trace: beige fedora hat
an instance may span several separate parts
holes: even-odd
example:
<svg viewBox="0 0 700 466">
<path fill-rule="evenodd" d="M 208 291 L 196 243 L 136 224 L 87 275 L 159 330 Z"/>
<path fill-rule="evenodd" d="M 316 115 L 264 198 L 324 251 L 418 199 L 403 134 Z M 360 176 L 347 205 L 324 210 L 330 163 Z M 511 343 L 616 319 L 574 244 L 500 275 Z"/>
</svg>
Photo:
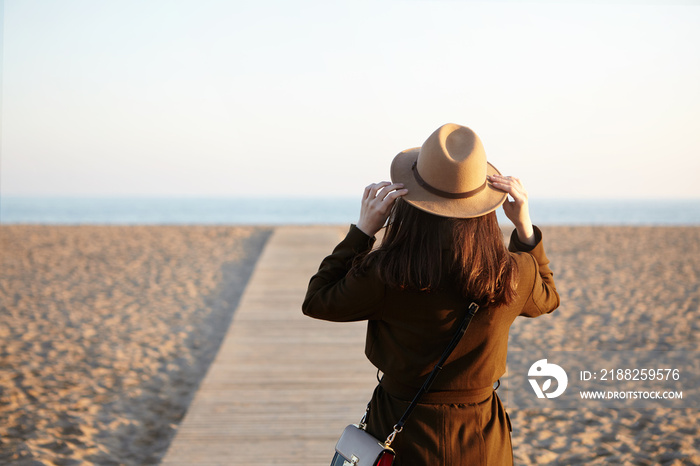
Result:
<svg viewBox="0 0 700 466">
<path fill-rule="evenodd" d="M 403 183 L 408 192 L 402 199 L 422 210 L 439 216 L 461 218 L 479 217 L 495 210 L 505 201 L 507 194 L 493 187 L 487 180 L 487 175 L 501 174 L 494 166 L 487 162 L 486 155 L 480 139 L 470 128 L 454 124 L 445 124 L 432 133 L 421 147 L 406 150 L 398 154 L 394 159 L 391 166 L 391 178 L 394 183 Z"/>
</svg>

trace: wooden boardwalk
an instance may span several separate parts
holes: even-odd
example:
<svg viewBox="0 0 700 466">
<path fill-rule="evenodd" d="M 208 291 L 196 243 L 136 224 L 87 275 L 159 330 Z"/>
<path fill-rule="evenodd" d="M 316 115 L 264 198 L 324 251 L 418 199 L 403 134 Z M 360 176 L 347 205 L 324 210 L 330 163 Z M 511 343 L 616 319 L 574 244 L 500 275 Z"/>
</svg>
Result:
<svg viewBox="0 0 700 466">
<path fill-rule="evenodd" d="M 260 258 L 217 356 L 202 383 L 162 463 L 166 465 L 329 465 L 337 439 L 346 425 L 359 420 L 376 384 L 374 369 L 363 354 L 366 323 L 337 324 L 318 321 L 302 315 L 301 306 L 308 281 L 322 260 L 345 234 L 346 228 L 332 227 L 279 227 L 274 232 Z"/>
</svg>

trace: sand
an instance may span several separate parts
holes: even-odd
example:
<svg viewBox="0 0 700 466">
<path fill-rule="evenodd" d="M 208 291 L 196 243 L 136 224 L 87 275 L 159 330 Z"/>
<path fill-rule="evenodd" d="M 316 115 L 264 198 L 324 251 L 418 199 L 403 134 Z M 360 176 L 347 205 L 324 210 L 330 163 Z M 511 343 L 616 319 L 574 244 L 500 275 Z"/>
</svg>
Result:
<svg viewBox="0 0 700 466">
<path fill-rule="evenodd" d="M 0 235 L 0 464 L 157 464 L 166 449 L 226 331 L 238 301 L 270 230 L 258 228 L 209 227 L 1 226 Z"/>
<path fill-rule="evenodd" d="M 1 226 L 0 237 L 0 463 L 19 464 L 155 464 L 162 457 L 222 337 L 269 229 L 223 227 L 69 227 Z M 700 349 L 700 227 L 548 227 L 543 230 L 563 305 L 554 315 L 536 319 L 518 319 L 511 330 L 511 350 L 546 347 L 554 351 L 670 349 L 688 351 L 688 358 L 696 358 Z M 602 464 L 671 465 L 700 464 L 700 411 L 696 409 L 599 409 L 587 407 L 577 410 L 511 410 L 515 464 Z"/>
<path fill-rule="evenodd" d="M 548 348 L 552 351 L 635 350 L 686 350 L 689 358 L 698 360 L 700 346 L 700 227 L 550 227 L 543 229 L 562 304 L 555 314 L 535 319 L 517 319 L 511 329 L 509 344 L 510 350 L 526 350 L 530 348 Z M 575 410 L 511 410 L 515 462 L 522 465 L 569 464 L 700 465 L 700 412 L 697 398 L 690 409 L 597 409 L 590 404 Z"/>
</svg>

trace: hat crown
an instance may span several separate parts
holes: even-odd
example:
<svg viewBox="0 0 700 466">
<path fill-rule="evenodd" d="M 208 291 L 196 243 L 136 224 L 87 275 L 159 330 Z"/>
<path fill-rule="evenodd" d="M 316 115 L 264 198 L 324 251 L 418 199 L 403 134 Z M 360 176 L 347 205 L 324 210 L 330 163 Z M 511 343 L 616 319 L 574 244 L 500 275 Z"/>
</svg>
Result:
<svg viewBox="0 0 700 466">
<path fill-rule="evenodd" d="M 470 128 L 450 123 L 442 126 L 432 133 L 421 147 L 417 159 L 416 167 L 423 180 L 436 189 L 450 193 L 460 193 L 477 189 L 485 183 L 487 171 L 487 158 L 481 140 Z"/>
</svg>

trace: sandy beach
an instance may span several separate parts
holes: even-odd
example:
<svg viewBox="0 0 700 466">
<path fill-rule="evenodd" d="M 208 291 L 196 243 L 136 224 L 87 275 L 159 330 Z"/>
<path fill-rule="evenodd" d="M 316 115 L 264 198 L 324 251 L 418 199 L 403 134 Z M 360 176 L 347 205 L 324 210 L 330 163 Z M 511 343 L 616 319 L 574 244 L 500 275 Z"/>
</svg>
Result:
<svg viewBox="0 0 700 466">
<path fill-rule="evenodd" d="M 222 227 L 110 227 L 0 226 L 0 464 L 158 464 L 215 353 L 270 231 L 264 228 Z M 621 350 L 683 350 L 696 359 L 700 348 L 700 227 L 545 227 L 543 232 L 563 305 L 554 315 L 536 319 L 518 319 L 511 329 L 510 350 L 547 347 L 554 351 Z M 679 465 L 700 464 L 700 413 L 697 408 L 600 410 L 584 408 L 577 410 L 511 410 L 515 464 L 590 464 Z"/>
<path fill-rule="evenodd" d="M 269 229 L 223 227 L 1 226 L 0 239 L 0 464 L 157 464 L 167 447 L 220 343 L 257 258 L 269 233 Z"/>
<path fill-rule="evenodd" d="M 510 351 L 547 347 L 552 351 L 639 350 L 687 350 L 688 358 L 697 359 L 700 346 L 700 227 L 550 227 L 543 230 L 562 305 L 556 313 L 539 319 L 517 319 L 511 328 L 509 344 Z M 574 410 L 510 411 L 513 427 L 512 437 L 516 464 L 533 465 L 549 464 L 700 465 L 700 410 L 696 407 L 687 409 L 627 409 L 615 410 L 584 407 Z"/>
</svg>

